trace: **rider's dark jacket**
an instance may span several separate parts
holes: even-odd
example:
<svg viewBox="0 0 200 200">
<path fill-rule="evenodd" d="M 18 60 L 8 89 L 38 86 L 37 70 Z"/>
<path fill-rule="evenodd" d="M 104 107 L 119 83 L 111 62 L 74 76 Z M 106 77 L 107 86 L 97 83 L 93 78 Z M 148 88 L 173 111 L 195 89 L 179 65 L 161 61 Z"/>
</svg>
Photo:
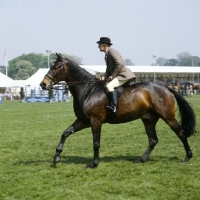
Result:
<svg viewBox="0 0 200 200">
<path fill-rule="evenodd" d="M 109 47 L 105 55 L 105 59 L 106 65 L 107 66 L 106 71 L 104 75 L 105 79 L 109 78 L 111 75 L 114 79 L 115 78 L 117 77 L 118 80 L 127 80 L 135 77 L 134 73 L 128 68 L 126 67 L 122 58 L 118 51 L 110 47 Z"/>
</svg>

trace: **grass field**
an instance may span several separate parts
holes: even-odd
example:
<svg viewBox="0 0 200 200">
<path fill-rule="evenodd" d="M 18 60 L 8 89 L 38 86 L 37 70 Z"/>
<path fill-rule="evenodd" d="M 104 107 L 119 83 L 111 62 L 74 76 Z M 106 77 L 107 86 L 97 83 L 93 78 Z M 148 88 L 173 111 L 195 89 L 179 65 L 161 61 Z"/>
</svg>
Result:
<svg viewBox="0 0 200 200">
<path fill-rule="evenodd" d="M 140 120 L 120 125 L 113 125 L 105 124 L 102 129 L 101 145 L 100 152 L 100 163 L 98 167 L 94 169 L 86 169 L 85 166 L 92 161 L 93 153 L 92 136 L 90 128 L 83 130 L 72 135 L 67 139 L 62 155 L 62 160 L 54 167 L 51 165 L 57 144 L 64 129 L 71 125 L 75 119 L 72 107 L 72 99 L 69 103 L 21 103 L 18 101 L 4 101 L 0 108 L 0 200 L 27 200 L 31 199 L 46 200 L 94 200 L 105 200 L 110 199 L 121 200 L 125 199 L 144 200 L 165 200 L 169 199 L 176 200 L 199 200 L 200 196 L 200 135 L 198 134 L 189 138 L 189 143 L 193 152 L 193 158 L 187 163 L 180 162 L 185 156 L 185 151 L 180 141 L 167 125 L 163 121 L 159 121 L 157 127 L 157 131 L 159 142 L 155 149 L 151 155 L 149 161 L 143 164 L 134 164 L 132 161 L 142 155 L 148 144 L 147 138 L 142 124 Z M 200 119 L 200 95 L 189 98 L 186 97 L 195 110 L 197 117 L 197 127 L 199 131 L 200 129 L 198 122 Z"/>
</svg>

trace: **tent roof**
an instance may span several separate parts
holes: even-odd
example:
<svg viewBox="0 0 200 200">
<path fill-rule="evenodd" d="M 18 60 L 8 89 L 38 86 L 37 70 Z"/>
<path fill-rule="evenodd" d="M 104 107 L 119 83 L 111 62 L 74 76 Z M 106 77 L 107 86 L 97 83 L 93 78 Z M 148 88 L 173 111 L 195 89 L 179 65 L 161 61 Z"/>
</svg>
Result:
<svg viewBox="0 0 200 200">
<path fill-rule="evenodd" d="M 37 87 L 39 87 L 40 82 L 42 81 L 45 75 L 48 71 L 50 69 L 46 68 L 42 68 L 38 69 L 38 71 L 26 80 L 24 82 L 24 86 L 31 86 L 32 88 Z"/>
<path fill-rule="evenodd" d="M 0 72 L 0 87 L 12 87 L 14 80 Z"/>
<path fill-rule="evenodd" d="M 20 87 L 24 87 L 24 82 L 27 80 L 13 80 L 13 85 L 12 86 L 13 88 Z"/>
<path fill-rule="evenodd" d="M 200 67 L 194 67 L 176 66 L 126 66 L 132 70 L 132 72 L 143 73 L 177 73 L 200 73 Z M 104 65 L 79 65 L 82 67 L 86 69 L 86 68 L 92 70 L 96 72 L 105 72 L 106 70 L 106 66 Z"/>
</svg>

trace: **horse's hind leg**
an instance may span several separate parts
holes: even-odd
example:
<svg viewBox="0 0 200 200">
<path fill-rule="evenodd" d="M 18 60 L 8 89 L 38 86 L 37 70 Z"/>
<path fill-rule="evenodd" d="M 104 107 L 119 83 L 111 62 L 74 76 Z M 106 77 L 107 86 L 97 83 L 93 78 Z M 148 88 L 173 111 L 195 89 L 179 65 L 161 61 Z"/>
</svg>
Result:
<svg viewBox="0 0 200 200">
<path fill-rule="evenodd" d="M 184 147 L 186 152 L 186 156 L 185 159 L 181 160 L 184 162 L 185 162 L 189 161 L 190 157 L 191 159 L 193 155 L 192 156 L 192 152 L 189 145 L 187 138 L 184 134 L 184 131 L 178 123 L 176 119 L 174 119 L 168 122 L 166 122 L 176 134 L 183 144 Z"/>
<path fill-rule="evenodd" d="M 85 128 L 87 128 L 91 125 L 87 124 L 84 123 L 78 119 L 76 121 L 63 132 L 59 143 L 56 149 L 56 153 L 55 154 L 53 163 L 55 164 L 60 161 L 61 158 L 60 153 L 62 152 L 63 148 L 66 138 L 72 134 Z"/>
<path fill-rule="evenodd" d="M 146 161 L 150 155 L 152 151 L 155 147 L 158 142 L 158 139 L 156 133 L 155 127 L 157 122 L 159 118 L 155 118 L 152 120 L 146 119 L 142 119 L 143 123 L 145 127 L 146 132 L 148 137 L 149 143 L 149 145 L 147 149 L 144 153 L 141 158 L 140 158 L 136 161 L 134 162 L 146 162 Z"/>
</svg>

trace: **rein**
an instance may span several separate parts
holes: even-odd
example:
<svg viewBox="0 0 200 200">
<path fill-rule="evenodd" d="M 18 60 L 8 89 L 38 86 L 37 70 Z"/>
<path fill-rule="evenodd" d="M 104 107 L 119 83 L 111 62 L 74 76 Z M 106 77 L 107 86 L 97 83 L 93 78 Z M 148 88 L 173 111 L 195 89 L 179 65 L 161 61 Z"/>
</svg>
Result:
<svg viewBox="0 0 200 200">
<path fill-rule="evenodd" d="M 45 76 L 51 79 L 54 85 L 56 84 L 61 85 L 67 85 L 68 87 L 78 85 L 84 84 L 88 83 L 86 84 L 97 82 L 106 82 L 109 80 L 99 80 L 83 81 L 68 82 L 64 83 L 59 83 L 59 80 L 55 78 L 62 72 L 63 70 L 65 74 L 67 74 L 64 68 L 64 62 L 59 66 L 57 68 L 61 67 L 60 68 L 60 69 L 56 72 L 54 76 L 51 76 L 51 75 L 47 73 Z M 57 89 L 55 90 L 64 90 L 62 89 Z M 51 87 L 53 88 L 50 89 L 56 89 L 55 88 Z"/>
<path fill-rule="evenodd" d="M 87 83 L 88 84 L 96 82 L 101 82 L 99 81 L 104 82 L 106 81 L 104 80 L 105 81 L 99 80 L 94 80 L 92 81 L 82 81 L 72 82 L 60 83 L 56 83 L 56 85 L 64 85 L 68 86 L 68 87 L 77 85 L 86 84 Z M 60 89 L 52 87 L 51 88 L 51 89 L 58 90 L 66 90 L 64 89 Z"/>
<path fill-rule="evenodd" d="M 102 81 L 100 82 L 104 82 L 106 81 L 98 80 L 94 80 L 90 81 L 81 81 L 71 82 L 61 83 L 57 83 L 60 85 L 64 85 L 71 86 L 84 84 L 89 83 L 87 84 L 91 83 L 98 82 Z"/>
</svg>

